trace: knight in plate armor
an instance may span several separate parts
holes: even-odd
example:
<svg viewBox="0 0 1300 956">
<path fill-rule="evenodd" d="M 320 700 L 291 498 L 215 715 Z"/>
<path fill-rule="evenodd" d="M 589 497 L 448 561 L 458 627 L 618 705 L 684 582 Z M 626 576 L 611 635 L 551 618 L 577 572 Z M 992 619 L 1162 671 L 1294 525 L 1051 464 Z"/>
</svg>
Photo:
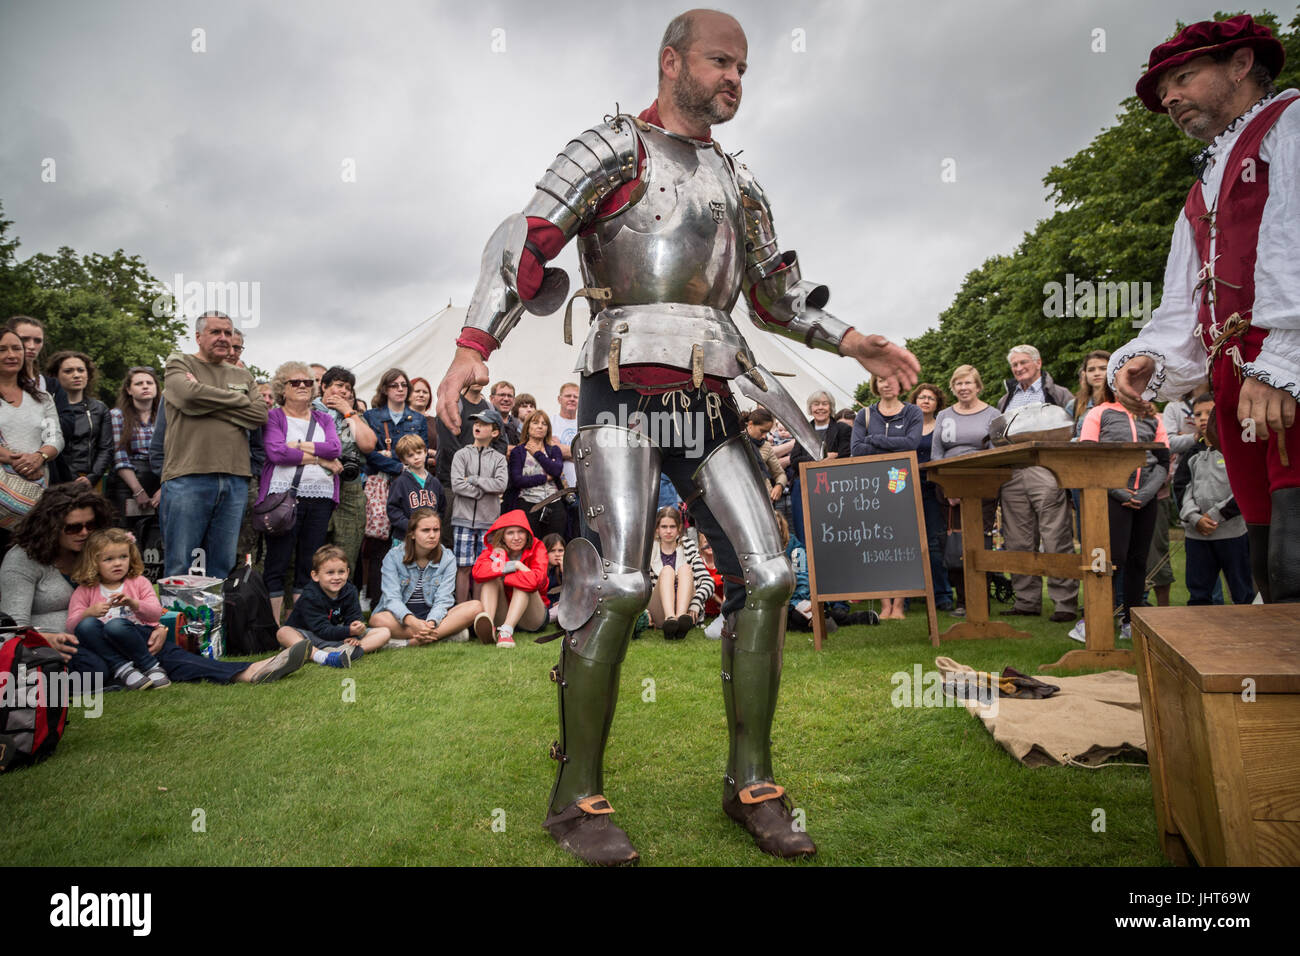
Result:
<svg viewBox="0 0 1300 956">
<path fill-rule="evenodd" d="M 636 619 L 649 600 L 648 568 L 661 471 L 669 477 L 712 546 L 725 583 L 722 684 L 730 741 L 723 791 L 724 811 L 748 830 L 763 850 L 787 858 L 815 853 L 772 769 L 769 737 L 777 700 L 788 598 L 794 583 L 758 463 L 740 421 L 729 385 L 781 418 L 816 459 L 823 456 L 818 439 L 776 377 L 758 364 L 730 315 L 742 293 L 757 327 L 857 359 L 867 370 L 910 387 L 920 368 L 911 353 L 880 336 L 865 336 L 824 310 L 828 289 L 802 279 L 796 254 L 779 251 L 767 197 L 748 170 L 712 140 L 711 127 L 733 118 L 740 104 L 748 43 L 739 23 L 726 14 L 703 10 L 684 13 L 670 22 L 660 47 L 658 100 L 639 115 L 617 114 L 569 142 L 542 177 L 523 213 L 503 221 L 488 242 L 455 357 L 438 391 L 438 414 L 453 431 L 459 427 L 457 397 L 469 382 L 490 380 L 485 363 L 525 311 L 548 315 L 564 304 L 569 278 L 546 264 L 576 235 L 584 288 L 593 316 L 575 371 L 580 373 L 579 431 L 571 446 L 585 535 L 567 547 L 558 619 L 564 633 L 559 663 L 550 673 L 559 690 L 560 732 L 551 754 L 559 763 L 544 826 L 562 847 L 587 862 L 614 865 L 638 859 L 626 833 L 612 822 L 602 780 L 603 753 L 615 710 L 620 670 Z"/>
</svg>

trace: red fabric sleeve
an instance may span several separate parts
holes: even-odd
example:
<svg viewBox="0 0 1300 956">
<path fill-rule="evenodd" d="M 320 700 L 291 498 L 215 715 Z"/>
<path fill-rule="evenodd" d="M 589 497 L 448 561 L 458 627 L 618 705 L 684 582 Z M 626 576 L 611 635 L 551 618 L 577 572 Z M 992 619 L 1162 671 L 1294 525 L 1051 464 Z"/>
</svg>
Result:
<svg viewBox="0 0 1300 956">
<path fill-rule="evenodd" d="M 492 557 L 493 549 L 485 547 L 480 553 L 472 569 L 472 578 L 477 581 L 485 581 L 501 577 L 501 572 L 494 567 Z"/>
<path fill-rule="evenodd" d="M 525 569 L 512 572 L 504 577 L 504 583 L 511 588 L 521 588 L 527 591 L 535 591 L 543 595 L 544 603 L 548 584 L 547 566 L 548 558 L 545 546 L 539 541 L 535 540 L 529 552 L 520 556 L 519 560 L 526 565 Z"/>
<path fill-rule="evenodd" d="M 478 329 L 463 327 L 460 336 L 456 341 L 457 346 L 475 349 L 486 362 L 490 356 L 491 352 L 499 348 L 500 344 L 495 338 L 486 332 Z"/>
</svg>

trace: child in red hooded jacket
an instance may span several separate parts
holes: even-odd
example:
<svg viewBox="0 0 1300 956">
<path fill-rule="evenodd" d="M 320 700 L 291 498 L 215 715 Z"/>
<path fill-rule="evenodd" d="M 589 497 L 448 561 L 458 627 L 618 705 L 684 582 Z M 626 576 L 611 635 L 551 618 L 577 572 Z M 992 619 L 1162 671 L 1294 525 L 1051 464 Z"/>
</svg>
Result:
<svg viewBox="0 0 1300 956">
<path fill-rule="evenodd" d="M 501 515 L 484 534 L 484 548 L 473 565 L 472 576 L 481 588 L 479 596 L 485 612 L 474 622 L 478 631 L 481 622 L 496 626 L 497 647 L 512 648 L 516 645 L 513 636 L 516 626 L 528 631 L 540 630 L 547 622 L 548 555 L 545 545 L 533 536 L 524 510 L 516 509 Z"/>
</svg>

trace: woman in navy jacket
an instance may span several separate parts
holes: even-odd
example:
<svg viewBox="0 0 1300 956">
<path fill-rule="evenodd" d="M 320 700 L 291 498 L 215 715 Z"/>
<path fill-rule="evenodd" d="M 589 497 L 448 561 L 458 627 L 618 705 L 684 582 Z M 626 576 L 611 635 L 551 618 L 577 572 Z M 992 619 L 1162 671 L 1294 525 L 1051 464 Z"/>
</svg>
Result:
<svg viewBox="0 0 1300 956">
<path fill-rule="evenodd" d="M 508 456 L 509 483 L 503 499 L 502 513 L 518 509 L 525 510 L 534 538 L 539 540 L 552 533 L 564 533 L 566 522 L 566 511 L 562 501 L 554 502 L 538 512 L 530 511 L 531 507 L 549 497 L 562 488 L 563 457 L 551 434 L 551 423 L 545 412 L 538 410 L 532 413 L 523 424 L 521 432 L 522 442 L 512 448 Z"/>
<path fill-rule="evenodd" d="M 375 433 L 377 440 L 375 450 L 366 455 L 367 474 L 385 474 L 392 480 L 402 473 L 403 466 L 395 451 L 397 441 L 406 434 L 417 434 L 429 446 L 428 425 L 425 416 L 407 406 L 409 390 L 409 377 L 399 368 L 390 368 L 382 376 L 371 408 L 363 413 L 365 420 Z"/>
<path fill-rule="evenodd" d="M 881 380 L 873 376 L 870 383 L 870 391 L 880 399 L 876 404 L 860 410 L 854 420 L 850 442 L 851 456 L 877 455 L 917 450 L 921 442 L 925 417 L 917 405 L 901 401 L 898 384 L 891 379 Z M 904 598 L 882 598 L 881 619 L 905 619 Z"/>
</svg>

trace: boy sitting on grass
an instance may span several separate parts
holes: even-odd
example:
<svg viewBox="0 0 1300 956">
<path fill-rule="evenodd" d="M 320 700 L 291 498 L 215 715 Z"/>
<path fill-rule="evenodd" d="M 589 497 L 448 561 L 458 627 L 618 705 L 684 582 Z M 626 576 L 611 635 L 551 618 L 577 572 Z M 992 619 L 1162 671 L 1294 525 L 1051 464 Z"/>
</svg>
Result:
<svg viewBox="0 0 1300 956">
<path fill-rule="evenodd" d="M 350 570 L 345 553 L 339 546 L 327 544 L 318 549 L 313 556 L 312 581 L 296 599 L 287 624 L 277 631 L 277 641 L 286 648 L 305 640 L 312 644 L 312 660 L 324 666 L 345 668 L 367 651 L 374 651 L 385 646 L 391 637 L 389 629 L 384 627 L 368 628 L 363 620 L 357 588 L 349 582 Z"/>
<path fill-rule="evenodd" d="M 428 454 L 425 442 L 418 435 L 410 434 L 401 437 L 394 448 L 405 469 L 392 483 L 388 496 L 387 513 L 390 521 L 393 547 L 402 545 L 405 539 L 411 514 L 420 507 L 435 509 L 439 515 L 444 513 L 445 497 L 442 485 L 437 478 L 428 471 L 427 462 Z"/>
</svg>

